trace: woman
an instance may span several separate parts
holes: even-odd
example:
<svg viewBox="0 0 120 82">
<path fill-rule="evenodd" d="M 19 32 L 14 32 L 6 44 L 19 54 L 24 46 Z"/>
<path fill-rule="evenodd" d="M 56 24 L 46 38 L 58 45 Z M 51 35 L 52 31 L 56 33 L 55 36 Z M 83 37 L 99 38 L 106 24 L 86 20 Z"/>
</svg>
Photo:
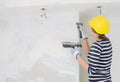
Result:
<svg viewBox="0 0 120 82">
<path fill-rule="evenodd" d="M 96 40 L 92 44 L 90 48 L 89 46 L 86 35 L 85 34 L 84 28 L 82 27 L 80 27 L 80 29 L 82 36 L 83 46 L 84 50 L 87 55 L 88 61 L 90 63 L 86 63 L 80 56 L 80 52 L 77 48 L 73 49 L 72 48 L 72 53 L 80 63 L 82 67 L 88 71 L 89 78 L 89 82 L 112 82 L 111 79 L 111 75 L 110 71 L 111 67 L 112 55 L 112 48 L 110 40 L 104 35 L 107 34 L 109 31 L 109 27 L 110 29 L 109 21 L 105 18 L 107 17 L 101 16 L 97 16 L 95 17 L 89 21 L 89 24 L 91 28 L 92 37 Z"/>
</svg>

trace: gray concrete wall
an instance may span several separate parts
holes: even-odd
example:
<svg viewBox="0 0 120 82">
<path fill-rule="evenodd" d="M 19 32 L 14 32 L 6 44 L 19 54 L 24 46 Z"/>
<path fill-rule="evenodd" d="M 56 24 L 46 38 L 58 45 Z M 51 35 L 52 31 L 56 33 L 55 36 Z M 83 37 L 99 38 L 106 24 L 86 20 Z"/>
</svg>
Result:
<svg viewBox="0 0 120 82">
<path fill-rule="evenodd" d="M 0 82 L 78 82 L 79 78 L 78 76 L 79 74 L 78 63 L 72 56 L 70 52 L 70 49 L 64 49 L 62 46 L 62 42 L 65 41 L 77 41 L 78 39 L 77 29 L 75 24 L 78 17 L 78 13 L 72 12 L 57 12 L 51 13 L 53 12 L 47 13 L 48 18 L 46 19 L 42 18 L 41 19 L 39 14 L 30 16 L 29 15 L 15 16 L 5 17 L 1 16 L 0 21 Z"/>
</svg>

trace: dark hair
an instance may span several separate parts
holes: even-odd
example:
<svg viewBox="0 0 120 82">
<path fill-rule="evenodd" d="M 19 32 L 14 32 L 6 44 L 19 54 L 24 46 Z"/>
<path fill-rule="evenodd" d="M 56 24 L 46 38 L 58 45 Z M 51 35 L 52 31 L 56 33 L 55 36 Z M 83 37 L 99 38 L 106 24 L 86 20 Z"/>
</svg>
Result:
<svg viewBox="0 0 120 82">
<path fill-rule="evenodd" d="M 108 37 L 105 36 L 105 34 L 100 34 L 98 33 L 93 29 L 92 28 L 93 32 L 96 32 L 94 33 L 98 34 L 98 38 L 104 40 L 109 40 Z"/>
</svg>

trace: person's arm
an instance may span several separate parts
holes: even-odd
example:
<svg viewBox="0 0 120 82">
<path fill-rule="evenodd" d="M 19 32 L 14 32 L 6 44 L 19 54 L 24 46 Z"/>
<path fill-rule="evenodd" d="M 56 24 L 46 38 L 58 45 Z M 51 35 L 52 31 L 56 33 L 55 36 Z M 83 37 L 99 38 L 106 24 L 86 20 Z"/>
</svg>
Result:
<svg viewBox="0 0 120 82">
<path fill-rule="evenodd" d="M 88 63 L 83 60 L 80 55 L 81 55 L 80 51 L 76 46 L 75 48 L 71 48 L 71 52 L 74 58 L 78 60 L 82 67 L 87 71 L 88 71 L 88 67 L 89 67 Z"/>
<path fill-rule="evenodd" d="M 83 49 L 86 55 L 88 55 L 89 51 L 90 51 L 90 47 L 87 39 L 84 39 L 82 43 Z"/>
<path fill-rule="evenodd" d="M 82 47 L 83 45 L 83 49 L 86 55 L 87 53 L 87 56 L 90 50 L 89 44 L 87 38 L 86 32 L 83 26 L 84 25 L 78 24 L 77 25 L 79 29 L 80 37 L 81 41 L 82 39 L 83 44 Z"/>
<path fill-rule="evenodd" d="M 87 62 L 85 62 L 78 54 L 77 59 L 83 68 L 84 69 L 87 71 L 88 71 L 88 67 L 89 67 Z"/>
</svg>

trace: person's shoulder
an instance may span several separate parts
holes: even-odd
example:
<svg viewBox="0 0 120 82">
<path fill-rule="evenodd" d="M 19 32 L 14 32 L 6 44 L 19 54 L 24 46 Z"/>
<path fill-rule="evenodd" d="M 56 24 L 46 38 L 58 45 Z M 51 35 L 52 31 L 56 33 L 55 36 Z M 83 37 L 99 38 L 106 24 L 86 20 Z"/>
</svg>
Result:
<svg viewBox="0 0 120 82">
<path fill-rule="evenodd" d="M 95 48 L 100 50 L 101 51 L 102 50 L 101 41 L 95 41 L 97 42 L 93 42 L 91 48 Z"/>
<path fill-rule="evenodd" d="M 106 44 L 110 44 L 111 42 L 109 39 L 108 40 L 104 40 L 96 41 L 101 45 Z"/>
<path fill-rule="evenodd" d="M 92 46 L 100 46 L 101 45 L 101 41 L 96 41 L 92 43 Z"/>
</svg>

